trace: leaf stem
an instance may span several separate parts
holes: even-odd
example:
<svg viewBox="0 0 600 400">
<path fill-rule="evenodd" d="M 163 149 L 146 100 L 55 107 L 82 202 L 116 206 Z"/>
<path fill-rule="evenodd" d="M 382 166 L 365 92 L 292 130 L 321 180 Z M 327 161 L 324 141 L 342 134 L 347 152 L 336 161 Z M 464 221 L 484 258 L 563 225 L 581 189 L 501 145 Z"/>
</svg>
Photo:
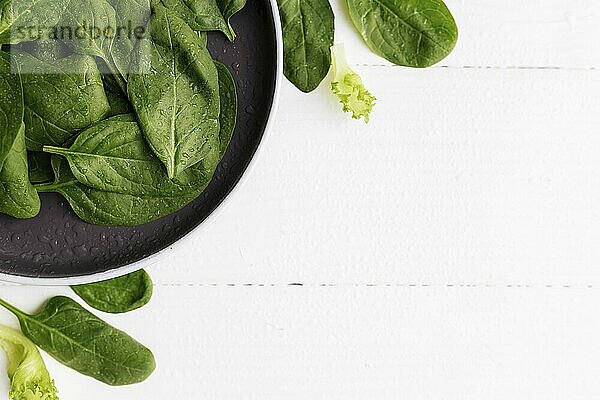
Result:
<svg viewBox="0 0 600 400">
<path fill-rule="evenodd" d="M 43 146 L 43 152 L 52 154 L 63 155 L 65 154 L 65 149 L 59 147 L 51 146 Z"/>
<path fill-rule="evenodd" d="M 26 314 L 25 313 L 19 309 L 11 305 L 11 304 L 0 298 L 0 305 L 17 316 L 21 316 Z"/>
</svg>

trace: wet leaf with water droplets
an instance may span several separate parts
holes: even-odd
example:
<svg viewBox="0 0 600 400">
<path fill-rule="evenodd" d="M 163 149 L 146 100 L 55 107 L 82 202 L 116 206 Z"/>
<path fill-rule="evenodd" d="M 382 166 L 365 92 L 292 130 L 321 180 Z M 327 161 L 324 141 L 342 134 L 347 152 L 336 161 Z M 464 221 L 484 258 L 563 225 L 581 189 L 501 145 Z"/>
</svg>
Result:
<svg viewBox="0 0 600 400">
<path fill-rule="evenodd" d="M 173 178 L 206 157 L 206 144 L 218 139 L 220 106 L 219 101 L 218 74 L 210 54 L 199 37 L 181 18 L 158 3 L 153 9 L 154 13 L 151 20 L 151 51 L 137 51 L 131 67 L 134 73 L 129 76 L 128 89 L 129 97 L 138 117 L 144 135 L 152 150 L 165 165 L 169 178 Z M 146 74 L 140 69 L 148 63 L 157 74 Z"/>
</svg>

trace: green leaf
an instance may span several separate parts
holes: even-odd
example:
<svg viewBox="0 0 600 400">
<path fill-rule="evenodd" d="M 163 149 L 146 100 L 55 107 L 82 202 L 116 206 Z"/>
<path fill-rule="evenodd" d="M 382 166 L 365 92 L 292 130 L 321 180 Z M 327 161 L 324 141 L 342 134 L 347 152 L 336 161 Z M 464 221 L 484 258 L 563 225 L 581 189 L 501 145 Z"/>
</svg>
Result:
<svg viewBox="0 0 600 400">
<path fill-rule="evenodd" d="M 105 0 L 71 0 L 60 22 L 60 26 L 64 29 L 69 28 L 73 34 L 61 35 L 60 39 L 77 53 L 100 57 L 106 62 L 110 62 L 110 54 L 114 37 L 104 34 L 107 28 L 115 30 L 117 26 L 115 9 Z"/>
<path fill-rule="evenodd" d="M 51 32 L 54 26 L 58 23 L 70 0 L 0 0 L 0 44 L 13 44 L 40 39 L 38 36 L 47 37 Z M 41 31 L 29 29 L 36 26 Z"/>
<path fill-rule="evenodd" d="M 107 0 L 115 8 L 117 27 L 127 27 L 127 32 L 114 38 L 111 51 L 112 60 L 123 78 L 127 81 L 130 71 L 130 66 L 135 48 L 140 52 L 149 51 L 149 43 L 147 31 L 151 13 L 150 0 Z M 144 35 L 136 36 L 136 30 L 143 31 Z"/>
<path fill-rule="evenodd" d="M 28 165 L 29 169 L 29 179 L 31 183 L 42 183 L 49 182 L 53 180 L 54 176 L 51 165 L 51 158 L 50 154 L 41 152 L 27 152 Z"/>
<path fill-rule="evenodd" d="M 71 0 L 60 23 L 61 29 L 69 29 L 72 34 L 67 30 L 67 34 L 61 34 L 60 39 L 77 53 L 101 58 L 121 87 L 125 90 L 125 83 L 112 58 L 112 49 L 115 36 L 129 34 L 131 32 L 120 32 L 117 23 L 116 11 L 107 0 Z"/>
<path fill-rule="evenodd" d="M 458 38 L 458 31 L 454 18 L 442 0 L 347 0 L 351 19 L 370 49 L 375 53 L 397 65 L 422 68 L 435 64 L 449 55 L 454 48 Z"/>
<path fill-rule="evenodd" d="M 18 75 L 13 73 L 11 69 L 11 64 L 10 55 L 4 52 L 0 52 L 0 167 L 2 166 L 12 148 L 21 128 L 23 122 L 24 108 L 23 94 L 21 80 Z"/>
<path fill-rule="evenodd" d="M 25 117 L 27 146 L 29 150 L 41 151 L 44 145 L 61 145 L 75 133 L 100 120 L 108 113 L 109 107 L 100 74 L 96 64 L 92 57 L 81 55 L 74 55 L 53 61 L 43 61 L 23 52 L 19 52 L 12 55 L 22 69 L 28 72 L 21 74 L 25 103 Z"/>
<path fill-rule="evenodd" d="M 56 192 L 65 197 L 77 215 L 83 220 L 91 224 L 110 226 L 134 226 L 141 225 L 171 214 L 179 210 L 194 200 L 206 187 L 198 187 L 196 192 L 188 195 L 164 196 L 137 196 L 104 191 L 91 188 L 78 182 L 72 173 L 66 160 L 58 156 L 53 156 L 52 161 L 56 179 L 54 183 L 35 186 L 39 192 Z M 200 163 L 206 162 L 211 164 L 216 161 L 205 160 Z"/>
<path fill-rule="evenodd" d="M 149 275 L 143 269 L 124 276 L 112 279 L 94 283 L 82 285 L 72 286 L 73 291 L 86 302 L 90 306 L 98 310 L 109 313 L 125 313 L 140 308 L 149 302 L 153 291 L 153 284 Z"/>
<path fill-rule="evenodd" d="M 147 145 L 133 115 L 122 115 L 105 120 L 87 129 L 79 135 L 70 149 L 44 146 L 44 151 L 66 157 L 73 173 L 79 182 L 96 189 L 111 192 L 143 196 L 185 196 L 197 193 L 208 185 L 219 161 L 219 138 L 215 137 L 205 144 L 205 162 L 200 162 L 182 172 L 173 179 L 169 179 L 161 162 L 154 155 Z"/>
<path fill-rule="evenodd" d="M 159 0 L 167 9 L 172 10 L 190 26 L 194 30 L 202 32 L 213 31 L 220 31 L 224 33 L 230 41 L 234 41 L 235 37 L 235 33 L 229 22 L 230 18 L 245 6 L 247 0 Z"/>
<path fill-rule="evenodd" d="M 132 384 L 144 381 L 155 370 L 155 361 L 152 352 L 127 334 L 113 327 L 92 314 L 70 298 L 59 296 L 49 300 L 37 314 L 29 315 L 0 299 L 0 304 L 11 312 L 18 318 L 23 334 L 38 346 L 64 365 L 107 384 L 115 386 Z"/>
<path fill-rule="evenodd" d="M 240 11 L 244 8 L 246 4 L 246 0 L 217 0 L 217 3 L 222 15 L 227 23 L 228 29 L 225 33 L 232 42 L 235 38 L 235 33 L 233 28 L 230 22 L 231 17 Z"/>
<path fill-rule="evenodd" d="M 225 154 L 235 130 L 237 115 L 237 109 L 238 105 L 236 87 L 233 77 L 226 66 L 219 62 L 215 61 L 219 78 L 220 108 L 220 132 L 219 136 L 220 146 L 220 153 L 221 157 Z"/>
<path fill-rule="evenodd" d="M 155 154 L 165 164 L 169 178 L 173 178 L 207 156 L 207 144 L 219 136 L 219 113 L 220 107 L 217 71 L 210 54 L 197 34 L 181 19 L 161 5 L 155 5 L 151 23 L 151 51 L 138 51 L 132 65 L 132 71 L 140 72 L 130 74 L 128 85 L 129 98 L 137 114 L 144 136 Z"/>
<path fill-rule="evenodd" d="M 334 36 L 334 15 L 328 0 L 278 0 L 279 12 L 282 20 L 284 52 L 284 72 L 286 77 L 299 89 L 304 92 L 310 92 L 316 89 L 326 76 L 330 68 L 331 62 L 331 56 L 330 49 L 333 44 Z"/>
<path fill-rule="evenodd" d="M 0 171 L 0 212 L 10 215 L 17 218 L 33 218 L 40 212 L 40 199 L 36 191 L 29 181 L 28 170 L 27 153 L 25 145 L 24 127 L 23 125 L 18 134 Z"/>
</svg>

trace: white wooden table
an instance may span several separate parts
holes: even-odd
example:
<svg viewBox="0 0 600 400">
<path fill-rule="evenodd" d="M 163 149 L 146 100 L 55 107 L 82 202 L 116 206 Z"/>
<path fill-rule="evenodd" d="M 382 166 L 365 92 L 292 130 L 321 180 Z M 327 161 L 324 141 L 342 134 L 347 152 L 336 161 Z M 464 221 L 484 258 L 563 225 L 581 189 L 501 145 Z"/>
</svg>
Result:
<svg viewBox="0 0 600 400">
<path fill-rule="evenodd" d="M 127 316 L 103 316 L 152 348 L 159 364 L 156 373 L 144 384 L 123 388 L 109 388 L 46 359 L 64 400 L 201 399 L 421 399 L 591 399 L 600 396 L 600 310 L 600 42 L 597 34 L 600 21 L 600 2 L 593 0 L 447 0 L 462 31 L 457 49 L 442 65 L 426 70 L 399 69 L 369 53 L 350 26 L 341 0 L 335 0 L 338 41 L 345 43 L 348 56 L 379 101 L 368 127 L 342 114 L 326 83 L 314 94 L 304 95 L 285 82 L 277 121 L 247 179 L 214 220 L 197 231 L 190 244 L 149 270 L 157 284 L 151 305 Z M 2 296 L 31 312 L 52 294 L 69 293 L 68 289 L 2 286 Z M 1 373 L 0 393 L 7 393 L 7 379 Z M 16 323 L 8 314 L 1 313 L 1 322 Z"/>
</svg>

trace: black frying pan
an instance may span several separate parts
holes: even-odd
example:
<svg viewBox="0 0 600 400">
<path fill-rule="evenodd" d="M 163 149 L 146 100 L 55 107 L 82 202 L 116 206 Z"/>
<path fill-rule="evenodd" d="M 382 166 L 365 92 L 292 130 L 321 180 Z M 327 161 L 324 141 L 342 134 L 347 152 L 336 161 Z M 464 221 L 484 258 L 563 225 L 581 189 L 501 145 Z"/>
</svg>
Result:
<svg viewBox="0 0 600 400">
<path fill-rule="evenodd" d="M 54 194 L 42 194 L 42 209 L 39 216 L 30 220 L 19 220 L 0 214 L 0 279 L 32 283 L 53 283 L 47 278 L 61 278 L 57 282 L 66 283 L 65 278 L 73 278 L 72 282 L 90 281 L 131 270 L 131 264 L 142 267 L 140 261 L 168 247 L 198 226 L 215 210 L 239 181 L 256 151 L 264 132 L 272 110 L 278 77 L 278 49 L 275 18 L 270 0 L 249 0 L 244 10 L 232 18 L 232 23 L 237 33 L 235 44 L 229 43 L 223 35 L 218 33 L 209 33 L 209 48 L 215 57 L 229 67 L 237 83 L 239 104 L 237 128 L 231 144 L 209 187 L 197 200 L 176 214 L 139 227 L 103 227 L 90 225 L 80 220 L 61 196 Z"/>
</svg>

